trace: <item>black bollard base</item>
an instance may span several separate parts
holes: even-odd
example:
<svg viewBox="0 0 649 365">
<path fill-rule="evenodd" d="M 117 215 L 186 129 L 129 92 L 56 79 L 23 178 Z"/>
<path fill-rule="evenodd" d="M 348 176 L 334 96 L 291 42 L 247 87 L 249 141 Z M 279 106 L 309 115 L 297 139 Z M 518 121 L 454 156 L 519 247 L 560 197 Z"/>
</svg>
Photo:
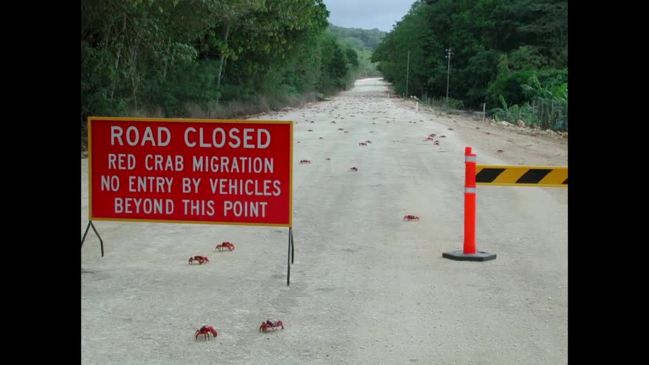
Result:
<svg viewBox="0 0 649 365">
<path fill-rule="evenodd" d="M 466 254 L 461 250 L 454 251 L 448 252 L 443 253 L 443 257 L 453 260 L 462 261 L 487 261 L 496 259 L 496 254 L 492 254 L 487 252 L 482 251 L 478 251 L 474 254 Z"/>
</svg>

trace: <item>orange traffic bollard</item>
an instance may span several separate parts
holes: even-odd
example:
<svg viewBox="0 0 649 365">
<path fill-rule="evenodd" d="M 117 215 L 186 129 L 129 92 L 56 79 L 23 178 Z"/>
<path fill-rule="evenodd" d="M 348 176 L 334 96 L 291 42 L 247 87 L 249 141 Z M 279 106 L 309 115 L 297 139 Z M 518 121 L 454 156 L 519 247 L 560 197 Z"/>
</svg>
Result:
<svg viewBox="0 0 649 365">
<path fill-rule="evenodd" d="M 465 182 L 464 205 L 465 218 L 464 225 L 464 238 L 463 251 L 458 250 L 450 252 L 443 253 L 443 257 L 454 260 L 465 261 L 486 261 L 495 259 L 497 255 L 481 251 L 476 251 L 476 231 L 475 227 L 476 223 L 476 154 L 472 154 L 472 147 L 465 147 Z"/>
<path fill-rule="evenodd" d="M 475 177 L 476 163 L 476 155 L 471 153 L 471 147 L 465 147 L 465 180 L 464 209 L 465 213 L 464 232 L 464 254 L 476 254 L 475 234 L 476 212 L 476 181 Z"/>
</svg>

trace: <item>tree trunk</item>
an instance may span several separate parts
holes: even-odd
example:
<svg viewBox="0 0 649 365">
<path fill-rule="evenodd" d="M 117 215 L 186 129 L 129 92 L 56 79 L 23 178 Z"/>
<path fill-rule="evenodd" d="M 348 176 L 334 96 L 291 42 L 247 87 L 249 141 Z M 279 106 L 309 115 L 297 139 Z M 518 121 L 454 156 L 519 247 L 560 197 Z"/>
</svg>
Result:
<svg viewBox="0 0 649 365">
<path fill-rule="evenodd" d="M 136 113 L 138 108 L 137 105 L 137 92 L 138 86 L 137 63 L 138 51 L 135 46 L 130 46 L 130 56 L 131 68 L 130 72 L 131 86 L 132 95 L 134 106 Z"/>
<path fill-rule="evenodd" d="M 220 90 L 220 86 L 222 77 L 222 74 L 226 58 L 226 56 L 224 52 L 222 52 L 218 74 L 217 79 L 217 90 L 221 91 Z M 225 38 L 224 36 L 226 46 L 227 48 L 227 44 L 229 35 L 230 24 L 229 23 L 226 25 L 226 29 Z"/>
<path fill-rule="evenodd" d="M 115 74 L 112 78 L 110 98 L 111 102 L 114 100 L 114 93 L 116 86 L 119 73 L 119 67 L 121 52 L 121 47 L 119 47 L 117 51 L 117 54 L 115 62 Z"/>
</svg>

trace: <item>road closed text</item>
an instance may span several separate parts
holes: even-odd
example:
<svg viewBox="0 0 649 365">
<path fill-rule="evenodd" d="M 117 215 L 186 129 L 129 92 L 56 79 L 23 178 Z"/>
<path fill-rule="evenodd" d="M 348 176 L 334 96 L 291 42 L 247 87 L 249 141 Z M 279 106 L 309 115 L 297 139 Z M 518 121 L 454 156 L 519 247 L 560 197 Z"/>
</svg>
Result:
<svg viewBox="0 0 649 365">
<path fill-rule="evenodd" d="M 243 121 L 106 118 L 90 117 L 89 149 L 90 215 L 92 219 L 160 221 L 169 222 L 227 223 L 289 226 L 291 222 L 292 127 L 292 121 Z"/>
<path fill-rule="evenodd" d="M 271 142 L 271 134 L 267 129 L 259 128 L 231 128 L 226 132 L 225 128 L 217 127 L 206 131 L 205 127 L 185 127 L 183 134 L 182 132 L 184 145 L 190 148 L 200 147 L 201 148 L 222 148 L 226 146 L 230 148 L 259 149 L 264 149 L 269 147 Z M 134 126 L 124 127 L 125 126 L 113 125 L 110 130 L 110 142 L 112 146 L 122 146 L 127 145 L 133 147 L 139 146 L 144 147 L 166 147 L 170 145 L 171 141 L 171 133 L 169 128 L 163 126 L 159 127 L 145 127 L 143 131 Z"/>
</svg>

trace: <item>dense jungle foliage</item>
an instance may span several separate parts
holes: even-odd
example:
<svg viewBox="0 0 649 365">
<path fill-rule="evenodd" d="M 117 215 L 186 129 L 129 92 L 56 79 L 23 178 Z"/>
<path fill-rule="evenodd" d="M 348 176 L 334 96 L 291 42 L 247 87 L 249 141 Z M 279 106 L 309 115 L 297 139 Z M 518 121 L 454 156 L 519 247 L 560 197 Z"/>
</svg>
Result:
<svg viewBox="0 0 649 365">
<path fill-rule="evenodd" d="M 372 54 L 386 33 L 377 29 L 368 30 L 356 28 L 347 28 L 330 25 L 330 31 L 335 34 L 342 44 L 356 51 L 359 59 L 359 65 L 355 72 L 357 77 L 380 77 L 381 73 L 377 69 L 376 64 L 371 61 Z"/>
<path fill-rule="evenodd" d="M 119 116 L 224 117 L 264 111 L 322 97 L 348 87 L 358 73 L 360 61 L 355 47 L 347 42 L 343 42 L 329 29 L 327 9 L 321 0 L 294 0 L 288 1 L 248 0 L 81 0 L 81 113 L 82 127 L 88 115 Z"/>
<path fill-rule="evenodd" d="M 410 10 L 377 47 L 371 60 L 378 63 L 378 69 L 394 86 L 397 94 L 418 97 L 425 100 L 446 98 L 448 77 L 449 105 L 481 110 L 483 102 L 495 118 L 514 122 L 519 120 L 545 128 L 566 130 L 568 121 L 567 107 L 568 89 L 568 37 L 567 0 L 417 0 Z M 449 69 L 447 50 L 452 49 Z"/>
</svg>

